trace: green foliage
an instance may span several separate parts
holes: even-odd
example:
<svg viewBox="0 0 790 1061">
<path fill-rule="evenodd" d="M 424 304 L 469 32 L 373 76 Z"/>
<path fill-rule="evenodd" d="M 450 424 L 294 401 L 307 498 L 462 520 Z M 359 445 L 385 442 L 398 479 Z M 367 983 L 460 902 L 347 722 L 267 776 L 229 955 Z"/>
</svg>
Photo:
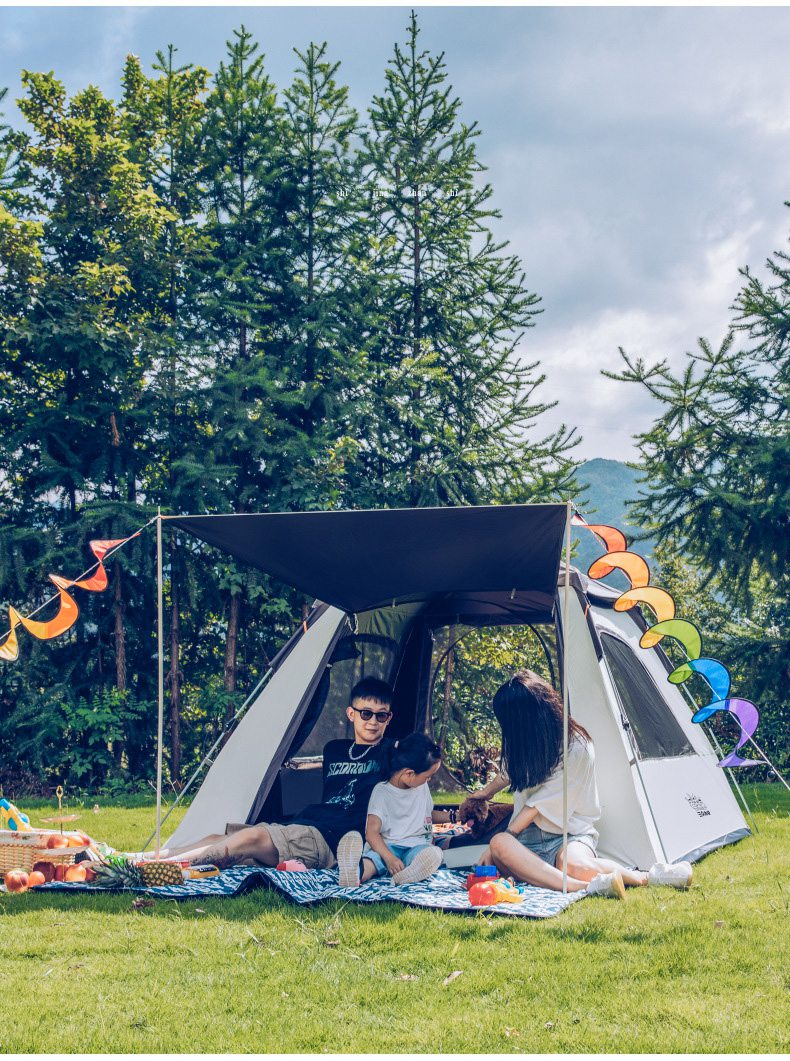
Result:
<svg viewBox="0 0 790 1061">
<path fill-rule="evenodd" d="M 444 765 L 466 786 L 473 788 L 485 783 L 497 772 L 501 748 L 501 732 L 491 709 L 492 698 L 497 689 L 515 671 L 522 668 L 532 669 L 557 686 L 557 661 L 555 638 L 544 628 L 539 636 L 532 627 L 506 627 L 480 628 L 455 625 L 435 632 L 431 672 L 433 681 L 431 703 L 433 736 L 442 748 Z"/>
<path fill-rule="evenodd" d="M 365 130 L 325 43 L 296 50 L 293 80 L 278 94 L 256 42 L 243 26 L 234 33 L 216 73 L 181 61 L 173 44 L 157 52 L 150 68 L 131 55 L 123 66 L 118 102 L 89 85 L 70 96 L 55 73 L 21 72 L 24 131 L 0 126 L 0 499 L 0 597 L 26 613 L 48 600 L 50 571 L 72 577 L 90 566 L 88 540 L 130 536 L 157 512 L 251 511 L 546 499 L 570 488 L 569 432 L 541 438 L 535 424 L 547 407 L 535 398 L 540 372 L 516 360 L 516 346 L 540 309 L 517 260 L 491 236 L 492 189 L 480 181 L 476 126 L 464 125 L 441 58 L 420 51 L 413 17 L 405 47 L 395 47 L 384 94 L 373 101 Z M 77 591 L 81 620 L 58 643 L 38 645 L 23 633 L 19 663 L 0 662 L 2 773 L 46 785 L 62 774 L 71 785 L 132 784 L 152 774 L 156 691 L 154 535 L 136 537 L 107 563 L 110 584 L 103 595 Z M 304 613 L 305 597 L 166 530 L 167 766 L 175 782 L 198 762 Z"/>
</svg>

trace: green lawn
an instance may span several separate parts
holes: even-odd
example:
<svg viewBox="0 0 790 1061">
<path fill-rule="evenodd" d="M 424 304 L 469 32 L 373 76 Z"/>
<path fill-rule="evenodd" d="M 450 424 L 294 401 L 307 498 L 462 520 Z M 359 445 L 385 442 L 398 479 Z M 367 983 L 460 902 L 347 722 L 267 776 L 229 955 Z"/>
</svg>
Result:
<svg viewBox="0 0 790 1061">
<path fill-rule="evenodd" d="M 750 788 L 760 834 L 710 856 L 699 865 L 689 894 L 666 889 L 631 891 L 625 903 L 590 898 L 547 922 L 449 915 L 384 904 L 370 908 L 339 903 L 303 910 L 262 889 L 240 899 L 182 903 L 164 902 L 134 911 L 130 895 L 87 896 L 54 894 L 0 895 L 0 1049 L 4 1052 L 498 1052 L 784 1052 L 790 1047 L 790 932 L 790 834 L 788 793 L 776 785 Z M 120 847 L 139 845 L 153 828 L 151 807 L 85 811 L 78 825 Z M 454 970 L 463 973 L 445 985 Z"/>
</svg>

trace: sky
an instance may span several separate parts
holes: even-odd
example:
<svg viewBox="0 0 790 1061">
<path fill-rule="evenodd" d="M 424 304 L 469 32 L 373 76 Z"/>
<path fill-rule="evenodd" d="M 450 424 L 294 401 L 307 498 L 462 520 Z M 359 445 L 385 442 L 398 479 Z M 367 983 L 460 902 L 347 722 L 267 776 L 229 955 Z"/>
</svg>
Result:
<svg viewBox="0 0 790 1061">
<path fill-rule="evenodd" d="M 584 439 L 575 452 L 579 458 L 638 459 L 633 436 L 651 425 L 658 407 L 639 387 L 606 379 L 600 371 L 620 368 L 619 346 L 651 362 L 666 358 L 679 367 L 702 335 L 717 345 L 725 336 L 742 266 L 761 271 L 768 254 L 787 245 L 790 156 L 790 81 L 786 74 L 790 42 L 790 8 L 417 7 L 423 48 L 444 53 L 449 79 L 463 103 L 462 119 L 479 123 L 478 152 L 502 217 L 491 226 L 523 263 L 528 288 L 541 296 L 543 312 L 518 349 L 520 358 L 539 361 L 546 378 L 538 397 L 559 404 L 539 422 L 548 431 L 562 422 L 577 426 Z M 283 89 L 295 68 L 292 48 L 326 40 L 360 113 L 384 87 L 384 70 L 396 41 L 404 41 L 409 10 L 404 7 L 248 7 L 0 7 L 0 87 L 7 86 L 6 119 L 19 120 L 11 98 L 20 95 L 20 70 L 53 70 L 71 93 L 92 82 L 115 96 L 125 55 L 133 51 L 149 66 L 156 50 L 175 43 L 179 60 L 216 68 L 232 31 L 243 23 L 260 42 L 271 78 Z"/>
</svg>

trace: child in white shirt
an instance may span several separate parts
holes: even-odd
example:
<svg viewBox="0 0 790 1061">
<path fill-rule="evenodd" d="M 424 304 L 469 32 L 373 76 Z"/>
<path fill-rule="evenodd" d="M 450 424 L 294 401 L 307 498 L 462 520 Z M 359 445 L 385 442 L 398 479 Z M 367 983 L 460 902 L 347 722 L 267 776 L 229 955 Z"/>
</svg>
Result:
<svg viewBox="0 0 790 1061">
<path fill-rule="evenodd" d="M 442 860 L 442 852 L 432 844 L 432 821 L 444 820 L 446 813 L 434 811 L 428 781 L 439 769 L 441 758 L 440 747 L 423 734 L 413 733 L 399 741 L 392 752 L 389 781 L 377 783 L 373 790 L 368 807 L 365 844 L 363 849 L 361 834 L 352 832 L 345 835 L 338 845 L 339 880 L 341 887 L 353 887 L 378 875 L 390 875 L 396 885 L 423 881 L 437 870 Z"/>
</svg>

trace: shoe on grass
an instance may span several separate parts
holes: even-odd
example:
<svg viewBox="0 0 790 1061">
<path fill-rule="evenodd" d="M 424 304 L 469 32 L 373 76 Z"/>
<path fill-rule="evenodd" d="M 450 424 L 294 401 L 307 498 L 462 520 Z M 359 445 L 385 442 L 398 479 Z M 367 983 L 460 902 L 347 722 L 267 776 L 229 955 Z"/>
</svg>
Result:
<svg viewBox="0 0 790 1061">
<path fill-rule="evenodd" d="M 420 851 L 408 866 L 392 876 L 393 882 L 397 885 L 403 885 L 421 881 L 429 877 L 437 871 L 442 862 L 442 853 L 437 847 L 429 847 Z"/>
<path fill-rule="evenodd" d="M 648 886 L 667 886 L 685 890 L 690 887 L 693 875 L 693 867 L 689 861 L 681 861 L 676 863 L 655 863 L 648 872 Z"/>
<path fill-rule="evenodd" d="M 364 845 L 361 833 L 354 831 L 346 833 L 340 840 L 337 849 L 337 858 L 339 874 L 339 886 L 345 888 L 354 888 L 360 885 L 360 862 Z"/>
<path fill-rule="evenodd" d="M 591 880 L 587 887 L 587 894 L 623 900 L 625 897 L 625 887 L 620 870 L 617 870 L 613 872 L 600 874 Z"/>
</svg>

